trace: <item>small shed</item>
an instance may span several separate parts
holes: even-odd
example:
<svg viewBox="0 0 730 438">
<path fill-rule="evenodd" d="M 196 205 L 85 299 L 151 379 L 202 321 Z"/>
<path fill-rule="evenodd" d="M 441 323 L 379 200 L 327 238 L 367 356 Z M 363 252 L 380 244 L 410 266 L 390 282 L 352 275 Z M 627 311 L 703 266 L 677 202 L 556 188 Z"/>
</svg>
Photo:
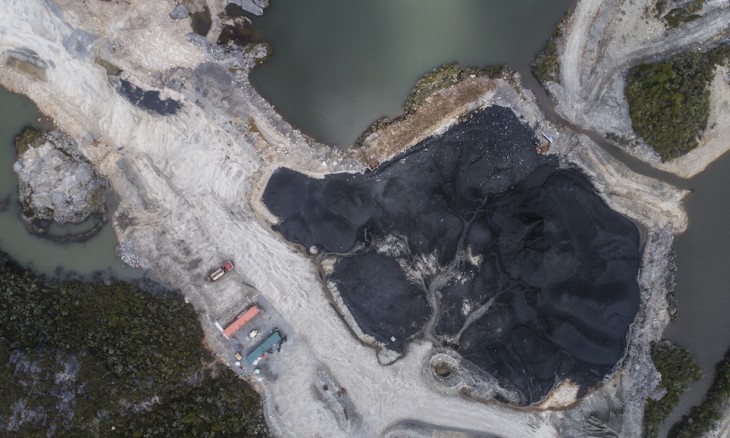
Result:
<svg viewBox="0 0 730 438">
<path fill-rule="evenodd" d="M 225 329 L 223 333 L 227 337 L 231 336 L 260 313 L 260 309 L 257 305 L 253 305 L 241 314 L 227 327 Z"/>
</svg>

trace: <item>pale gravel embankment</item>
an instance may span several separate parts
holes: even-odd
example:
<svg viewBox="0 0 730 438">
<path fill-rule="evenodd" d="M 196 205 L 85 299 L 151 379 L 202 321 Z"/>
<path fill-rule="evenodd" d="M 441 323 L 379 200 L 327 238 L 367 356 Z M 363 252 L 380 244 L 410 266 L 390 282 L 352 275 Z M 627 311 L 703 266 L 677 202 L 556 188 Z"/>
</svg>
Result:
<svg viewBox="0 0 730 438">
<path fill-rule="evenodd" d="M 562 44 L 558 48 L 560 67 L 560 83 L 549 82 L 546 87 L 555 99 L 557 112 L 575 125 L 618 139 L 619 146 L 641 159 L 657 167 L 687 178 L 698 173 L 730 147 L 730 140 L 717 134 L 730 130 L 730 106 L 714 104 L 715 126 L 708 122 L 708 128 L 691 157 L 681 158 L 662 164 L 659 157 L 633 130 L 624 93 L 625 76 L 630 68 L 643 62 L 655 62 L 688 50 L 705 50 L 730 36 L 730 0 L 709 2 L 701 18 L 669 30 L 655 12 L 652 5 L 632 0 L 613 0 L 601 2 L 589 0 L 580 0 L 571 16 L 564 24 Z M 723 102 L 728 99 L 717 82 L 712 84 L 712 102 Z"/>
<path fill-rule="evenodd" d="M 618 430 L 625 436 L 634 436 L 640 426 L 642 397 L 656 384 L 653 368 L 645 360 L 649 342 L 657 338 L 665 325 L 667 253 L 674 231 L 683 229 L 687 222 L 680 204 L 683 192 L 632 173 L 587 139 L 544 121 L 532 95 L 504 81 L 491 83 L 496 91 L 478 97 L 476 106 L 495 104 L 510 106 L 535 129 L 549 133 L 557 140 L 550 152 L 557 153 L 565 165 L 573 163 L 585 169 L 608 204 L 647 227 L 649 236 L 640 277 L 643 307 L 630 335 L 631 345 L 623 370 L 590 396 L 566 411 L 522 411 L 491 403 L 479 403 L 438 387 L 425 376 L 424 366 L 436 352 L 427 341 L 414 342 L 407 355 L 388 367 L 379 365 L 374 350 L 359 343 L 330 304 L 310 260 L 270 230 L 270 224 L 261 219 L 259 193 L 272 169 L 282 165 L 317 175 L 364 168 L 351 157 L 312 143 L 288 126 L 248 84 L 245 78 L 216 72 L 217 81 L 206 83 L 204 94 L 195 90 L 216 69 L 190 64 L 197 69 L 165 70 L 176 65 L 181 52 L 192 51 L 192 59 L 225 64 L 217 53 L 189 42 L 167 16 L 175 3 L 132 0 L 125 6 L 114 6 L 114 13 L 97 10 L 103 2 L 88 7 L 65 1 L 61 8 L 71 7 L 65 22 L 42 0 L 7 0 L 0 21 L 0 52 L 21 48 L 31 49 L 49 65 L 44 82 L 7 67 L 0 67 L 1 84 L 29 96 L 65 130 L 78 140 L 83 152 L 110 181 L 122 199 L 114 225 L 129 261 L 151 268 L 166 282 L 181 289 L 200 313 L 208 342 L 222 359 L 231 355 L 212 321 L 236 311 L 247 297 L 244 282 L 259 291 L 259 297 L 285 318 L 289 340 L 268 365 L 273 377 L 262 384 L 267 418 L 273 430 L 282 436 L 345 436 L 341 427 L 354 428 L 348 433 L 370 436 L 401 432 L 404 424 L 414 423 L 413 434 L 423 430 L 491 433 L 504 436 L 555 436 L 570 429 L 585 432 L 586 419 L 599 407 L 607 413 L 597 426 Z M 126 69 L 142 86 L 156 87 L 182 101 L 182 110 L 174 116 L 155 116 L 134 107 L 116 92 L 103 69 L 94 63 L 95 54 L 106 53 L 116 42 L 121 47 L 111 60 Z M 354 406 L 359 422 L 346 426 L 331 403 L 320 400 L 312 387 L 323 369 L 347 394 L 346 406 Z M 133 23 L 137 18 L 164 35 L 165 47 L 138 41 L 134 48 L 123 46 L 138 28 L 123 25 L 103 26 L 107 23 Z M 209 266 L 224 257 L 236 260 L 236 274 L 216 284 L 204 281 Z M 63 45 L 78 30 L 71 26 L 85 27 L 96 38 L 87 51 Z M 456 121 L 445 119 L 423 130 L 429 134 Z M 185 84 L 174 91 L 164 87 L 169 77 Z"/>
</svg>

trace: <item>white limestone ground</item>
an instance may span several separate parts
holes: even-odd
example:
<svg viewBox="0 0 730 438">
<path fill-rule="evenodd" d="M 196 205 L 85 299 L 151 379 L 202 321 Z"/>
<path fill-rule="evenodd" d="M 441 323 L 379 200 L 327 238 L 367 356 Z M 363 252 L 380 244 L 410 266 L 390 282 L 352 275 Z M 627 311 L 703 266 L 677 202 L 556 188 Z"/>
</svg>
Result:
<svg viewBox="0 0 730 438">
<path fill-rule="evenodd" d="M 60 0 L 57 6 L 45 0 L 6 0 L 0 20 L 0 84 L 29 96 L 66 131 L 79 141 L 82 151 L 110 181 L 122 200 L 114 223 L 127 261 L 153 269 L 163 280 L 182 290 L 200 313 L 208 344 L 222 359 L 231 355 L 212 321 L 232 313 L 254 294 L 282 316 L 289 340 L 268 364 L 270 377 L 257 385 L 263 390 L 266 418 L 278 436 L 425 436 L 450 430 L 486 432 L 506 436 L 555 436 L 566 430 L 584 431 L 583 422 L 597 405 L 614 412 L 625 402 L 629 412 L 613 415 L 610 426 L 630 437 L 640 430 L 642 396 L 652 389 L 653 366 L 645 365 L 649 342 L 659 336 L 666 322 L 665 281 L 672 232 L 684 229 L 687 221 L 680 204 L 684 194 L 667 185 L 634 175 L 587 139 L 543 121 L 532 96 L 503 81 L 498 84 L 499 91 L 480 97 L 478 105 L 499 104 L 512 106 L 534 128 L 547 131 L 557 139 L 551 152 L 559 154 L 565 164 L 574 163 L 584 168 L 610 206 L 644 224 L 651 231 L 641 275 L 643 308 L 630 336 L 631 344 L 625 370 L 573 409 L 562 411 L 517 410 L 493 403 L 478 403 L 435 384 L 424 368 L 437 352 L 424 340 L 410 345 L 407 356 L 386 367 L 379 364 L 374 350 L 359 343 L 330 304 L 310 260 L 270 230 L 269 224 L 262 218 L 259 193 L 272 169 L 284 165 L 313 175 L 365 168 L 350 156 L 314 144 L 292 129 L 250 88 L 244 73 L 228 77 L 226 60 L 196 39 L 184 36 L 188 29 L 169 18 L 174 1 L 130 0 L 126 3 Z M 116 92 L 102 67 L 94 62 L 96 56 L 104 56 L 120 67 L 142 87 L 159 89 L 184 105 L 177 115 L 160 117 L 134 107 Z M 323 401 L 311 385 L 329 379 L 347 391 L 343 406 L 354 406 L 357 421 L 344 422 L 333 399 Z M 8 50 L 33 50 L 47 67 L 41 77 L 6 65 Z M 200 62 L 221 62 L 220 85 L 210 84 L 203 93 L 194 91 L 194 71 L 216 71 Z M 214 284 L 204 281 L 208 267 L 226 257 L 236 262 L 237 272 Z M 175 90 L 166 87 L 166 79 L 173 77 L 183 84 Z"/>
<path fill-rule="evenodd" d="M 29 145 L 28 149 L 19 156 L 14 168 L 19 180 L 19 198 L 24 207 L 32 210 L 33 214 L 29 219 L 24 212 L 22 216 L 27 221 L 39 219 L 54 220 L 57 224 L 81 223 L 95 213 L 100 214 L 105 212 L 104 199 L 108 184 L 104 179 L 96 175 L 91 165 L 81 154 L 76 143 L 71 139 L 59 132 L 53 131 L 33 145 Z"/>
<path fill-rule="evenodd" d="M 669 29 L 656 15 L 651 4 L 634 0 L 622 0 L 604 1 L 580 0 L 564 26 L 564 39 L 558 50 L 560 57 L 560 83 L 548 82 L 547 87 L 556 99 L 558 112 L 572 123 L 605 135 L 610 134 L 620 139 L 621 146 L 634 155 L 660 168 L 684 177 L 690 177 L 700 172 L 710 163 L 730 147 L 730 140 L 717 135 L 730 129 L 730 108 L 715 105 L 715 128 L 710 123 L 694 154 L 690 157 L 662 164 L 658 155 L 633 131 L 624 92 L 625 76 L 629 68 L 642 62 L 657 61 L 687 50 L 705 49 L 730 36 L 730 0 L 719 0 L 707 2 L 700 19 Z M 711 88 L 713 101 L 727 101 L 726 95 L 719 85 L 718 72 Z"/>
</svg>

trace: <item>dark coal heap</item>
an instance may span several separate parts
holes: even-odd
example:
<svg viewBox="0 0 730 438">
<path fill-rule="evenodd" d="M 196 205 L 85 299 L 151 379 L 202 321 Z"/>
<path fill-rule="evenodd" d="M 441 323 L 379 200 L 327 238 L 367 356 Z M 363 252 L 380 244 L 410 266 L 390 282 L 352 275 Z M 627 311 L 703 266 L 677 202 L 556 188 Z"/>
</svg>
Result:
<svg viewBox="0 0 730 438">
<path fill-rule="evenodd" d="M 119 93 L 136 106 L 160 115 L 171 115 L 177 113 L 181 106 L 180 103 L 172 99 L 161 99 L 159 91 L 147 91 L 138 87 L 125 79 L 120 80 Z"/>
<path fill-rule="evenodd" d="M 394 350 L 403 351 L 407 338 L 422 330 L 433 316 L 433 335 L 479 367 L 497 377 L 503 385 L 518 390 L 526 404 L 542 400 L 558 380 L 568 378 L 586 388 L 597 384 L 624 354 L 628 328 L 640 305 L 637 278 L 640 257 L 639 232 L 631 221 L 607 207 L 578 170 L 558 170 L 556 160 L 536 154 L 534 133 L 507 108 L 493 106 L 477 113 L 439 137 L 426 139 L 409 153 L 381 166 L 377 171 L 364 174 L 333 174 L 320 181 L 287 169 L 278 169 L 267 186 L 262 200 L 282 221 L 276 228 L 290 241 L 339 255 L 331 277 L 360 328 Z M 411 283 L 403 269 L 417 256 L 435 252 L 448 283 L 438 291 L 438 309 L 431 309 L 425 297 L 435 288 L 426 281 Z M 368 245 L 382 241 L 388 236 L 404 237 L 408 248 L 394 256 L 368 250 L 346 255 L 358 242 Z"/>
</svg>

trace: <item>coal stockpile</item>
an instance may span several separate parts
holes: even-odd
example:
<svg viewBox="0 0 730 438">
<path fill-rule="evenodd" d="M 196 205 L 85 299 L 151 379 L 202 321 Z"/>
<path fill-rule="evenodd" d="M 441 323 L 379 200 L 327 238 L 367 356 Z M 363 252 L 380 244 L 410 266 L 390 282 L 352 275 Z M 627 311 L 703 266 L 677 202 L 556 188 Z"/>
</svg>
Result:
<svg viewBox="0 0 730 438">
<path fill-rule="evenodd" d="M 120 83 L 119 91 L 122 95 L 136 106 L 157 114 L 164 115 L 171 115 L 177 113 L 181 106 L 180 103 L 172 99 L 161 99 L 159 91 L 146 91 L 138 87 L 126 80 L 122 79 Z"/>
<path fill-rule="evenodd" d="M 336 272 L 332 277 L 337 283 L 343 299 L 347 304 L 348 309 L 364 332 L 373 336 L 391 350 L 402 351 L 405 339 L 410 336 L 424 324 L 430 314 L 430 309 L 422 291 L 408 281 L 396 260 L 380 254 L 369 253 L 364 255 L 343 258 L 338 263 Z"/>
<path fill-rule="evenodd" d="M 598 383 L 613 367 L 625 352 L 627 330 L 638 309 L 639 232 L 631 221 L 608 208 L 579 171 L 559 169 L 554 159 L 537 154 L 535 134 L 507 108 L 494 106 L 476 113 L 439 137 L 427 139 L 405 155 L 381 166 L 377 171 L 358 175 L 336 174 L 317 180 L 287 169 L 278 169 L 267 186 L 262 200 L 281 221 L 275 228 L 291 241 L 338 256 L 331 280 L 361 329 L 396 351 L 403 351 L 405 339 L 419 332 L 433 316 L 432 336 L 521 394 L 525 404 L 542 400 L 557 381 L 568 378 L 586 388 Z M 437 272 L 414 261 L 428 259 L 435 260 Z M 437 297 L 435 309 L 427 305 L 427 296 Z"/>
<path fill-rule="evenodd" d="M 590 386 L 601 380 L 622 356 L 626 346 L 626 332 L 639 307 L 639 289 L 636 280 L 639 264 L 639 233 L 632 223 L 605 205 L 581 174 L 571 171 L 555 171 L 540 186 L 510 190 L 499 197 L 475 223 L 487 223 L 494 237 L 481 254 L 495 257 L 483 263 L 470 290 L 443 289 L 444 301 L 456 307 L 463 295 L 477 305 L 493 298 L 485 313 L 464 330 L 460 338 L 460 354 L 482 368 L 496 374 L 519 390 L 528 402 L 537 402 L 546 395 L 555 382 L 555 376 L 566 377 L 584 386 Z M 483 245 L 482 239 L 471 243 L 467 234 L 465 245 Z M 485 294 L 485 290 L 494 290 L 494 294 Z"/>
</svg>

